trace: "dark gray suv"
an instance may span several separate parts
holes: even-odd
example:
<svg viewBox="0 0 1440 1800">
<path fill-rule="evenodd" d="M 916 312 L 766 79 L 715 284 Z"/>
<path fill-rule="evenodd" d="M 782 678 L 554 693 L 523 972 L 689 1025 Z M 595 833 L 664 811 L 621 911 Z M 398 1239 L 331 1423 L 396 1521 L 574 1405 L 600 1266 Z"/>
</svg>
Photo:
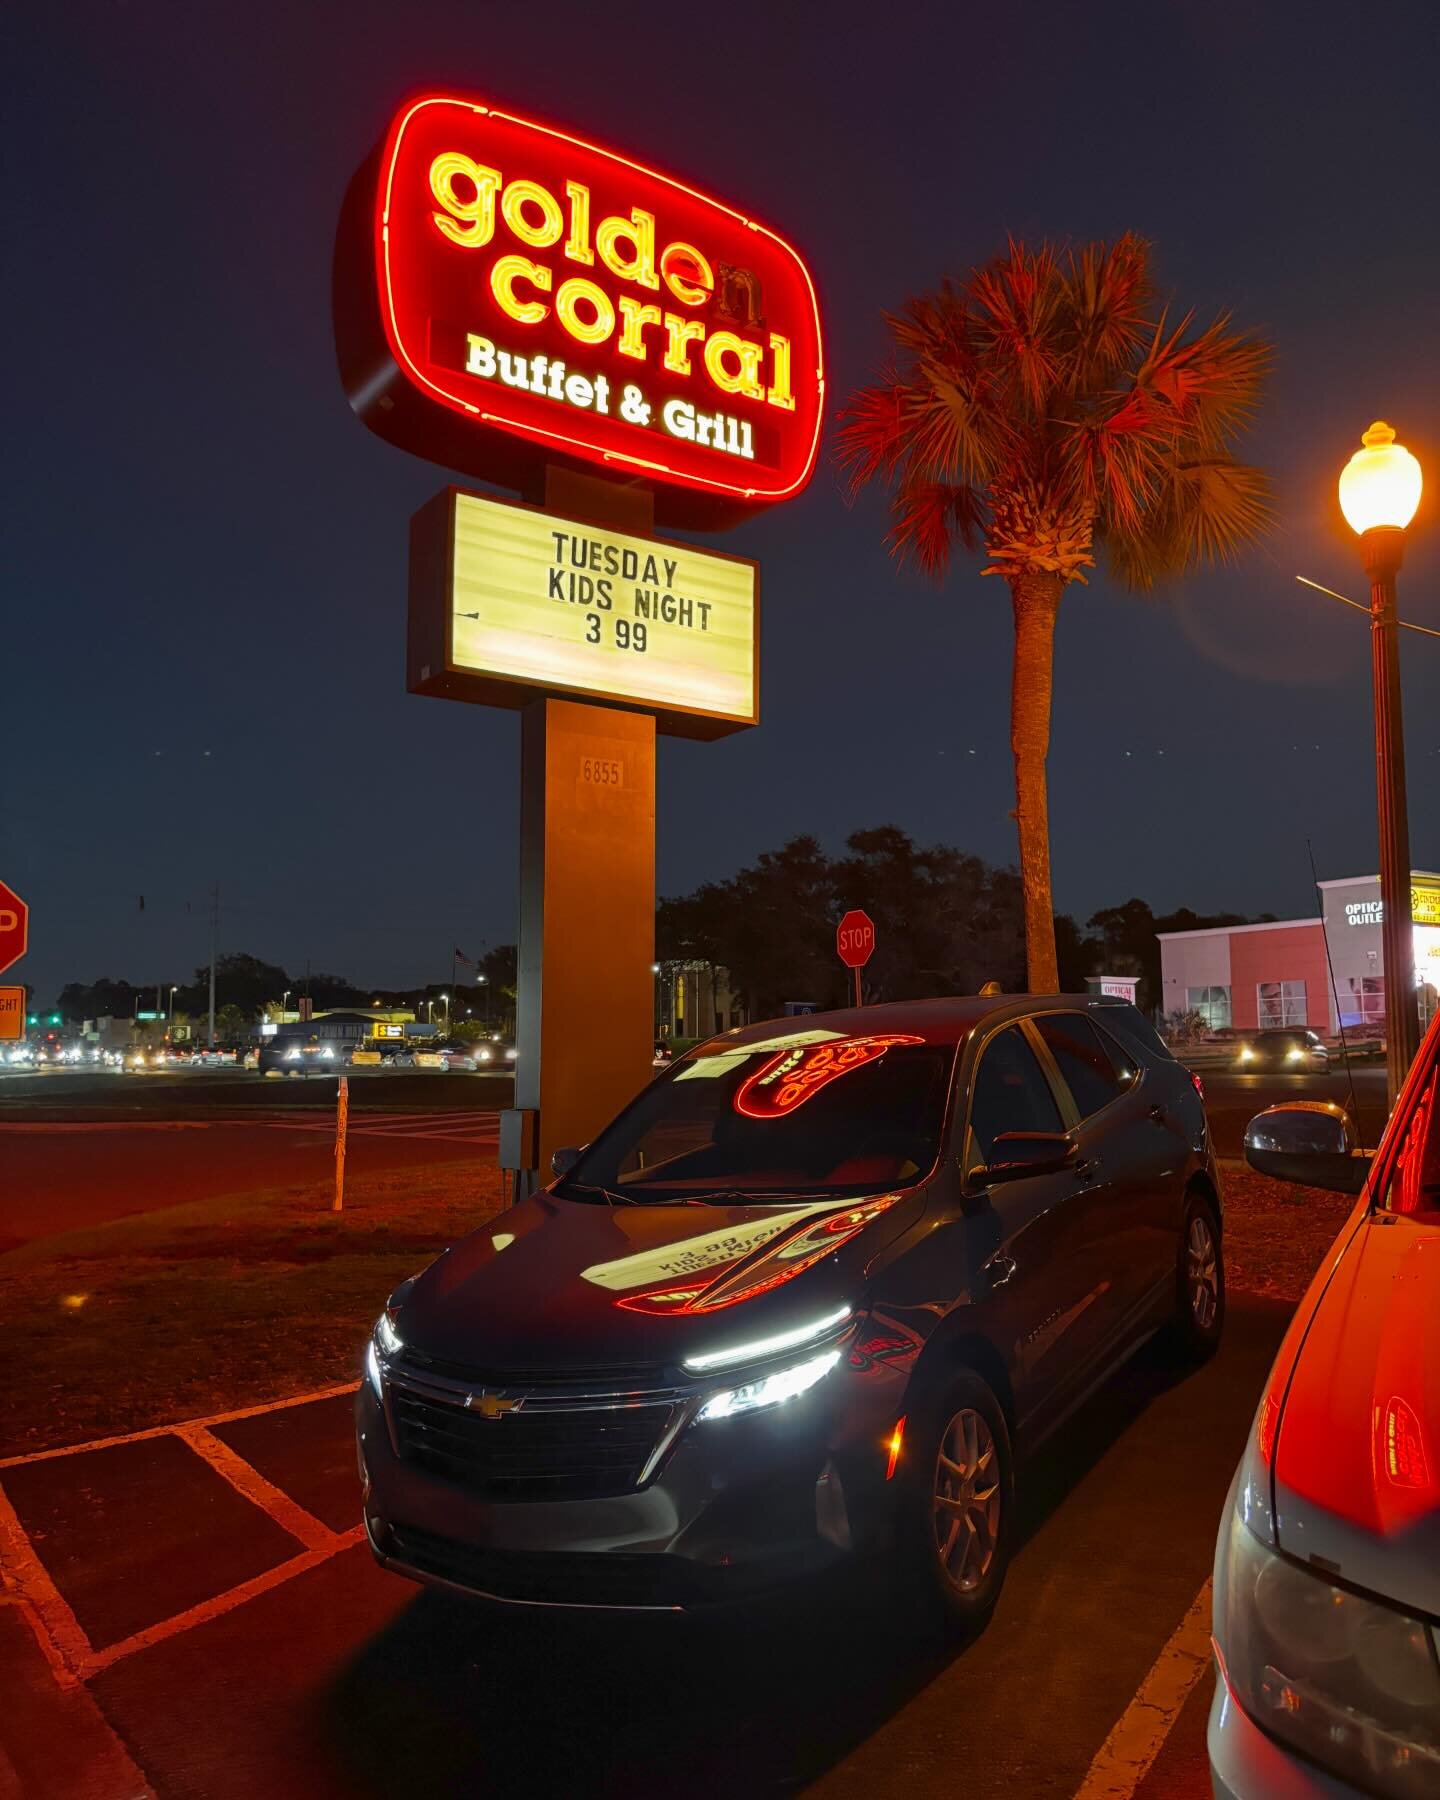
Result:
<svg viewBox="0 0 1440 1800">
<path fill-rule="evenodd" d="M 484 1225 L 394 1292 L 374 1329 L 356 1410 L 366 1529 L 378 1560 L 411 1577 L 513 1602 L 678 1608 L 731 1598 L 865 1552 L 888 1553 L 916 1597 L 962 1631 L 980 1627 L 998 1598 L 1013 1534 L 1016 1463 L 1147 1336 L 1164 1327 L 1182 1354 L 1205 1356 L 1217 1344 L 1224 1312 L 1220 1190 L 1199 1086 L 1131 1006 L 1083 997 L 995 997 L 885 1005 L 752 1026 L 715 1038 L 675 1061 L 583 1151 L 558 1153 L 552 1186 Z"/>
</svg>

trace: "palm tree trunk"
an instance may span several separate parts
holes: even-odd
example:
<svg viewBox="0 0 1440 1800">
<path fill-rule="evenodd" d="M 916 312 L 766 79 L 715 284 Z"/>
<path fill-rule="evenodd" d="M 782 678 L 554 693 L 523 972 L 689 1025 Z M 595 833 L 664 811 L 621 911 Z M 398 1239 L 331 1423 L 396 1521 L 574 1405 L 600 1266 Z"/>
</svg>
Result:
<svg viewBox="0 0 1440 1800">
<path fill-rule="evenodd" d="M 1053 677 L 1053 639 L 1056 616 L 1064 582 L 1059 574 L 1026 571 L 1010 579 L 1015 628 L 1011 725 L 1012 752 L 1014 756 L 1020 867 L 1023 888 L 1028 987 L 1031 993 L 1050 994 L 1059 990 L 1051 884 L 1046 771 Z"/>
</svg>

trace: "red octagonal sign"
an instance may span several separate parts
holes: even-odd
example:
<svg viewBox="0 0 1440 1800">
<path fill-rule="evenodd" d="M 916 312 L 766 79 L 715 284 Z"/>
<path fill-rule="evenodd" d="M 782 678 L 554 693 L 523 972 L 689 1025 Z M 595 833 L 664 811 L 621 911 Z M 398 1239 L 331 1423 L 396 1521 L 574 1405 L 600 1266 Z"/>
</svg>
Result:
<svg viewBox="0 0 1440 1800">
<path fill-rule="evenodd" d="M 0 972 L 6 970 L 25 954 L 28 940 L 28 905 L 4 883 L 0 881 Z"/>
<path fill-rule="evenodd" d="M 856 970 L 870 961 L 875 945 L 875 925 L 863 910 L 851 910 L 846 913 L 837 927 L 836 940 L 837 953 L 841 961 L 848 967 Z"/>
</svg>

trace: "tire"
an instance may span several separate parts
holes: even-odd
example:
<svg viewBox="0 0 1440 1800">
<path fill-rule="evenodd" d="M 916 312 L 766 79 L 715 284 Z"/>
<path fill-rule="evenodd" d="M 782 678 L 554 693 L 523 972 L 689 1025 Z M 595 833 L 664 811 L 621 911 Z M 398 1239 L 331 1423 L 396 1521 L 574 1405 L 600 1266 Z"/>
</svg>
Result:
<svg viewBox="0 0 1440 1800">
<path fill-rule="evenodd" d="M 904 1446 L 906 1469 L 898 1516 L 896 1552 L 903 1581 L 923 1624 L 957 1641 L 976 1637 L 990 1621 L 1004 1583 L 1014 1531 L 1014 1463 L 1006 1416 L 989 1386 L 972 1370 L 955 1377 L 922 1412 Z"/>
<path fill-rule="evenodd" d="M 1223 1331 L 1226 1304 L 1223 1246 L 1215 1210 L 1207 1195 L 1192 1191 L 1188 1199 L 1177 1247 L 1175 1308 L 1168 1334 L 1171 1347 L 1180 1361 L 1194 1365 L 1208 1360 L 1218 1348 Z"/>
</svg>

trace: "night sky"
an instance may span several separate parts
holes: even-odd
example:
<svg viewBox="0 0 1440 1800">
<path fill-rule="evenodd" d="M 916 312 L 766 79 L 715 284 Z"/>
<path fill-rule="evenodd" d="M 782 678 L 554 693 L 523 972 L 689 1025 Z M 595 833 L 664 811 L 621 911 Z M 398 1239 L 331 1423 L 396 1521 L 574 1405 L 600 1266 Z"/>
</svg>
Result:
<svg viewBox="0 0 1440 1800">
<path fill-rule="evenodd" d="M 1432 0 L 1393 4 L 784 5 L 363 3 L 187 7 L 83 3 L 11 10 L 5 66 L 4 716 L 0 872 L 32 902 L 32 954 L 15 970 L 48 1000 L 66 979 L 183 980 L 206 955 L 209 884 L 222 889 L 221 946 L 390 986 L 448 980 L 455 945 L 473 955 L 515 934 L 519 717 L 404 693 L 406 521 L 451 476 L 382 443 L 350 414 L 333 365 L 329 281 L 335 217 L 347 180 L 406 91 L 447 82 L 653 161 L 772 222 L 806 253 L 820 288 L 833 409 L 883 356 L 881 310 L 1023 238 L 1149 235 L 1162 287 L 1204 314 L 1226 307 L 1276 343 L 1276 368 L 1246 453 L 1274 473 L 1280 527 L 1245 563 L 1140 600 L 1095 579 L 1061 606 L 1050 777 L 1056 906 L 1080 916 L 1138 893 L 1157 907 L 1311 913 L 1306 834 L 1325 877 L 1376 866 L 1367 625 L 1293 582 L 1297 571 L 1363 599 L 1356 548 L 1333 503 L 1335 476 L 1373 417 L 1387 417 L 1426 466 L 1428 487 L 1401 582 L 1401 615 L 1440 628 L 1440 390 L 1436 11 Z M 660 891 L 678 893 L 806 830 L 836 848 L 852 828 L 883 822 L 1012 861 L 1008 591 L 963 560 L 940 588 L 894 570 L 884 549 L 881 496 L 847 509 L 828 453 L 806 495 L 716 540 L 763 563 L 762 727 L 714 745 L 662 741 L 659 822 Z M 1440 864 L 1440 640 L 1404 638 L 1413 858 Z"/>
</svg>

